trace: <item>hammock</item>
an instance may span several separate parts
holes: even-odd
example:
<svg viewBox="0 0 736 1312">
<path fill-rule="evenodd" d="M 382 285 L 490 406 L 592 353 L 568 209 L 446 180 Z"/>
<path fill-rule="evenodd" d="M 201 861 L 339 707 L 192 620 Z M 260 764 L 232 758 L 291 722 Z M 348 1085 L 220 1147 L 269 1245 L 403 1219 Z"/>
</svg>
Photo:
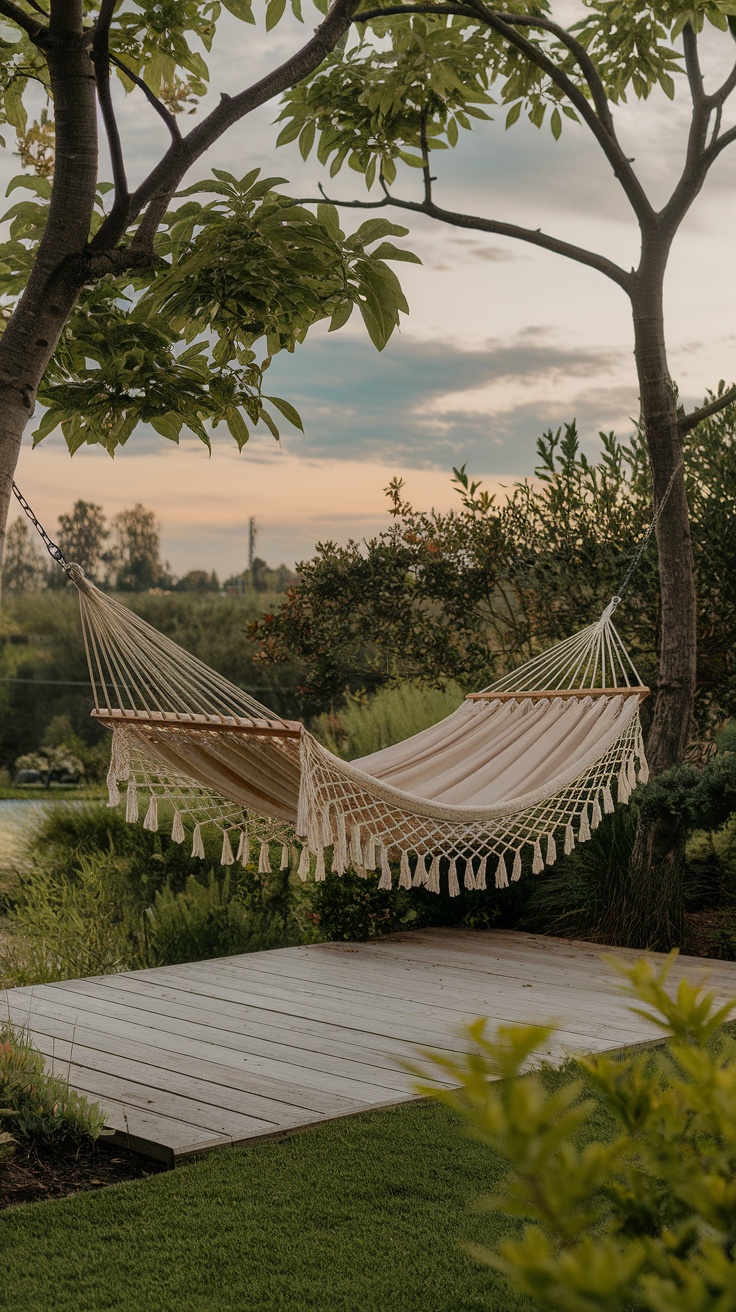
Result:
<svg viewBox="0 0 736 1312">
<path fill-rule="evenodd" d="M 299 848 L 298 875 L 324 880 L 328 848 L 333 872 L 381 870 L 380 888 L 392 888 L 392 864 L 399 864 L 399 887 L 422 886 L 439 893 L 441 872 L 453 897 L 460 892 L 460 873 L 466 889 L 485 889 L 490 877 L 500 889 L 520 877 L 525 849 L 536 874 L 589 837 L 602 818 L 648 777 L 639 716 L 640 701 L 648 695 L 611 620 L 619 598 L 614 597 L 598 621 L 476 694 L 438 724 L 396 745 L 349 763 L 331 754 L 301 723 L 281 718 L 189 654 L 88 581 L 79 566 L 62 563 L 77 587 L 97 720 L 113 730 L 112 753 L 108 781 L 110 806 L 120 802 L 120 784 L 126 784 L 126 819 L 136 821 L 143 797 L 146 829 L 157 830 L 159 804 L 165 800 L 173 806 L 172 839 L 185 841 L 185 820 L 193 831 L 192 855 L 203 857 L 202 826 L 214 826 L 223 833 L 221 863 L 248 862 L 255 842 L 260 873 L 270 870 L 271 844 L 281 843 L 281 868 L 290 866 L 295 837 Z"/>
</svg>

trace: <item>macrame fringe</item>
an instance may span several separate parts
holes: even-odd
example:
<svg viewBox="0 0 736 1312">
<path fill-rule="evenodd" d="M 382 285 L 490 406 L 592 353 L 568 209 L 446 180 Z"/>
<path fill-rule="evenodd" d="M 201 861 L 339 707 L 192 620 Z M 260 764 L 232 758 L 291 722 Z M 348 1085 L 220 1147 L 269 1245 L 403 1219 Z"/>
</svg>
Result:
<svg viewBox="0 0 736 1312">
<path fill-rule="evenodd" d="M 248 864 L 250 856 L 250 843 L 248 830 L 246 828 L 241 830 L 240 838 L 236 855 L 236 859 L 244 866 Z"/>
<path fill-rule="evenodd" d="M 408 854 L 406 850 L 402 850 L 400 865 L 399 886 L 400 888 L 410 889 L 412 885 L 411 873 L 409 863 Z"/>
<path fill-rule="evenodd" d="M 268 842 L 265 839 L 261 841 L 260 847 L 258 869 L 259 874 L 271 874 L 270 851 Z"/>
<path fill-rule="evenodd" d="M 602 791 L 603 801 L 603 808 L 604 814 L 612 814 L 614 811 L 614 804 L 610 786 L 607 782 Z"/>
<path fill-rule="evenodd" d="M 310 871 L 310 860 L 309 851 L 306 845 L 303 845 L 301 852 L 297 871 L 298 875 L 302 882 L 306 882 Z"/>
<path fill-rule="evenodd" d="M 350 847 L 351 861 L 356 868 L 364 866 L 364 857 L 362 847 L 360 829 L 358 825 L 352 826 Z"/>
<path fill-rule="evenodd" d="M 324 848 L 319 848 L 316 855 L 316 860 L 314 878 L 316 882 L 324 882 L 326 878 L 326 873 L 324 852 Z"/>
<path fill-rule="evenodd" d="M 283 844 L 282 846 L 280 868 L 282 871 L 289 868 L 290 864 L 290 849 L 287 844 Z"/>
<path fill-rule="evenodd" d="M 591 838 L 591 833 L 588 816 L 588 807 L 586 802 L 583 808 L 580 815 L 578 838 L 579 843 L 587 841 Z"/>
<path fill-rule="evenodd" d="M 177 810 L 174 814 L 171 837 L 173 842 L 180 843 L 185 840 L 185 833 L 181 813 Z"/>
<path fill-rule="evenodd" d="M 541 873 L 544 868 L 544 862 L 542 856 L 540 843 L 538 839 L 534 842 L 533 856 L 532 871 L 535 875 Z"/>
<path fill-rule="evenodd" d="M 373 835 L 369 833 L 365 844 L 364 853 L 364 859 L 365 865 L 368 870 L 374 870 L 377 864 L 376 847 L 376 841 Z"/>
<path fill-rule="evenodd" d="M 554 864 L 557 858 L 556 844 L 554 835 L 551 833 L 547 835 L 547 845 L 545 861 L 546 866 L 550 866 Z"/>
<path fill-rule="evenodd" d="M 428 886 L 429 876 L 427 865 L 427 856 L 418 854 L 416 860 L 415 868 L 412 883 L 412 887 Z"/>
<path fill-rule="evenodd" d="M 378 887 L 383 890 L 390 891 L 392 888 L 392 876 L 386 848 L 381 844 L 380 853 L 380 858 L 381 876 Z"/>
<path fill-rule="evenodd" d="M 476 886 L 474 869 L 472 857 L 466 857 L 465 862 L 463 885 L 466 890 L 474 890 Z"/>
<path fill-rule="evenodd" d="M 512 882 L 516 882 L 520 879 L 522 871 L 521 850 L 517 849 L 515 854 L 511 878 Z"/>
<path fill-rule="evenodd" d="M 334 848 L 333 863 L 333 870 L 338 874 L 343 874 L 347 867 L 348 861 L 347 838 L 346 825 L 344 813 L 339 809 L 337 812 L 337 840 Z"/>
<path fill-rule="evenodd" d="M 427 886 L 428 890 L 436 894 L 440 894 L 440 861 L 438 856 L 434 856 L 431 862 Z"/>
<path fill-rule="evenodd" d="M 222 849 L 220 861 L 221 865 L 226 866 L 232 865 L 235 860 L 228 831 L 224 831 Z"/>
<path fill-rule="evenodd" d="M 202 859 L 205 857 L 205 852 L 201 832 L 200 825 L 196 823 L 193 833 L 192 857 L 196 857 Z"/>
<path fill-rule="evenodd" d="M 135 779 L 132 775 L 128 782 L 126 798 L 126 821 L 130 823 L 138 822 L 139 814 L 137 787 Z"/>
<path fill-rule="evenodd" d="M 509 883 L 504 854 L 502 853 L 499 858 L 495 876 L 495 887 L 498 889 L 507 888 Z"/>
<path fill-rule="evenodd" d="M 572 824 L 568 822 L 565 828 L 564 849 L 565 855 L 570 855 L 574 848 L 575 844 L 574 834 Z"/>
<path fill-rule="evenodd" d="M 591 826 L 594 831 L 599 825 L 601 823 L 602 817 L 598 794 L 596 794 L 593 804 Z"/>
<path fill-rule="evenodd" d="M 486 878 L 487 874 L 488 855 L 484 855 L 481 860 L 475 878 L 475 889 L 479 891 L 484 891 L 487 886 Z"/>
<path fill-rule="evenodd" d="M 143 828 L 150 832 L 157 832 L 158 828 L 158 810 L 157 795 L 151 792 L 149 805 L 143 823 Z"/>
<path fill-rule="evenodd" d="M 449 868 L 448 879 L 448 891 L 450 897 L 457 897 L 460 893 L 460 889 L 458 879 L 456 858 L 452 857 Z"/>
</svg>

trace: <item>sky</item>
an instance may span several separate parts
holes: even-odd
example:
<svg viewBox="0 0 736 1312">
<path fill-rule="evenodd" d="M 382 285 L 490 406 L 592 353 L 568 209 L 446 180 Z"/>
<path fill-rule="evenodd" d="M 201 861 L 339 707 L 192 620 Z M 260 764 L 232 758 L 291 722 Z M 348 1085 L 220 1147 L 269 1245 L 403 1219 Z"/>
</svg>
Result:
<svg viewBox="0 0 736 1312">
<path fill-rule="evenodd" d="M 71 459 L 60 436 L 53 435 L 33 451 L 27 440 L 15 478 L 50 529 L 77 498 L 99 502 L 110 515 L 138 501 L 154 509 L 161 525 L 163 554 L 177 574 L 199 567 L 227 576 L 245 566 L 248 517 L 257 518 L 257 552 L 271 564 L 294 563 L 312 554 L 315 542 L 371 536 L 387 524 L 385 488 L 392 476 L 403 477 L 410 500 L 425 509 L 452 505 L 451 468 L 463 463 L 495 491 L 533 473 L 538 435 L 575 418 L 587 451 L 595 455 L 600 429 L 627 436 L 638 411 L 629 304 L 619 288 L 594 271 L 521 243 L 451 228 L 396 211 L 388 216 L 412 226 L 404 243 L 421 257 L 422 265 L 397 265 L 411 311 L 382 353 L 375 352 L 356 316 L 338 335 L 318 327 L 294 354 L 275 357 L 268 389 L 297 405 L 306 432 L 286 429 L 278 445 L 268 433 L 256 433 L 241 454 L 226 436 L 214 435 L 212 455 L 193 437 L 177 447 L 150 431 L 139 430 L 113 462 L 103 451 L 85 447 Z M 463 137 L 458 149 L 435 155 L 439 204 L 547 231 L 604 253 L 629 268 L 636 263 L 638 233 L 617 182 L 586 129 L 567 123 L 560 142 L 524 123 L 505 133 L 502 114 Z M 734 298 L 736 203 L 736 147 L 722 156 L 676 239 L 666 284 L 666 319 L 671 371 L 687 406 L 700 402 L 708 388 L 736 379 Z M 366 198 L 362 180 L 348 169 L 330 181 L 312 156 L 305 164 L 294 146 L 275 149 L 277 105 L 273 102 L 232 129 L 191 179 L 217 165 L 240 175 L 256 166 L 287 179 L 293 195 L 314 195 L 320 180 L 336 198 Z M 616 112 L 623 143 L 655 204 L 664 202 L 682 165 L 688 105 L 681 87 L 674 105 L 661 96 Z M 269 34 L 225 16 L 210 58 L 213 94 L 238 91 L 278 63 L 305 39 L 305 29 L 289 19 Z M 166 146 L 166 132 L 141 95 L 117 98 L 132 182 L 143 175 Z M 703 45 L 706 77 L 715 80 L 734 45 L 715 36 Z M 406 169 L 395 190 L 416 196 L 417 174 Z M 18 168 L 16 160 L 0 160 L 0 188 Z M 576 6 L 569 0 L 551 6 L 556 17 L 571 17 Z M 363 216 L 343 210 L 343 225 L 351 231 Z"/>
</svg>

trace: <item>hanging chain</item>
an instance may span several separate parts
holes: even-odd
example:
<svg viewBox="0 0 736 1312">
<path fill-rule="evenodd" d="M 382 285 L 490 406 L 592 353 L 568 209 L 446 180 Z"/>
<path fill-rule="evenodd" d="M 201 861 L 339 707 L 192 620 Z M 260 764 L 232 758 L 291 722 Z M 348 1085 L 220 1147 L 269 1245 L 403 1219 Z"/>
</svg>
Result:
<svg viewBox="0 0 736 1312">
<path fill-rule="evenodd" d="M 645 552 L 654 533 L 662 513 L 665 507 L 673 487 L 675 479 L 683 465 L 682 458 L 673 470 L 664 494 L 657 508 L 650 524 L 631 561 L 616 593 L 606 609 L 610 615 L 619 604 L 634 575 L 640 564 Z"/>
<path fill-rule="evenodd" d="M 50 537 L 39 521 L 29 504 L 13 480 L 12 489 L 24 512 L 39 534 L 50 556 L 69 574 L 70 566 L 66 559 L 62 550 Z"/>
</svg>

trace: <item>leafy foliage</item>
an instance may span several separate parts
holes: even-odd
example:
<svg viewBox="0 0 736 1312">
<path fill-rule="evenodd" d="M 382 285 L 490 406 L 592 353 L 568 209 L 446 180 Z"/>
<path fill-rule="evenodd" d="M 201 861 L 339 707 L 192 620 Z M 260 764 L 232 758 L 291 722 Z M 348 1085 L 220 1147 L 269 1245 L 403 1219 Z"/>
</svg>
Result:
<svg viewBox="0 0 736 1312">
<path fill-rule="evenodd" d="M 567 1312 L 617 1312 L 625 1307 L 650 1312 L 723 1312 L 736 1307 L 733 1236 L 736 1166 L 736 1041 L 719 1030 L 734 1004 L 716 1008 L 713 995 L 682 980 L 672 995 L 666 985 L 674 954 L 658 973 L 644 960 L 629 966 L 614 960 L 639 1013 L 674 1039 L 665 1050 L 620 1058 L 604 1055 L 574 1061 L 580 1078 L 549 1090 L 540 1074 L 521 1077 L 521 1072 L 553 1032 L 545 1026 L 501 1026 L 496 1040 L 487 1036 L 487 1023 L 481 1019 L 466 1027 L 471 1051 L 462 1059 L 431 1053 L 427 1073 L 448 1076 L 460 1089 L 439 1091 L 423 1084 L 419 1089 L 460 1112 L 472 1136 L 506 1159 L 510 1171 L 486 1206 L 527 1221 L 522 1238 L 504 1240 L 494 1252 L 475 1247 L 475 1257 L 506 1275 L 515 1289 L 533 1298 L 535 1306 Z M 605 1141 L 590 1131 L 600 1101 L 614 1122 L 614 1135 Z"/>
<path fill-rule="evenodd" d="M 34 1049 L 27 1035 L 5 1022 L 0 1025 L 0 1127 L 5 1127 L 4 1134 L 0 1132 L 0 1146 L 5 1135 L 19 1145 L 36 1148 L 80 1145 L 99 1138 L 105 1127 L 105 1114 L 102 1108 L 70 1088 L 63 1076 L 46 1074 L 43 1055 Z"/>
<path fill-rule="evenodd" d="M 294 349 L 314 324 L 328 318 L 334 330 L 346 323 L 356 304 L 375 347 L 382 349 L 408 306 L 388 260 L 417 260 L 385 238 L 405 235 L 407 229 L 383 219 L 370 219 L 346 237 L 333 206 L 320 206 L 316 215 L 274 189 L 282 179 L 262 178 L 256 168 L 240 179 L 222 170 L 182 192 L 179 204 L 168 215 L 156 243 L 156 262 L 152 268 L 118 278 L 108 277 L 84 292 L 65 328 L 38 395 L 46 411 L 34 434 L 35 445 L 59 425 L 72 454 L 84 443 L 103 445 L 112 456 L 141 422 L 177 443 L 184 427 L 209 445 L 209 428 L 223 423 L 240 448 L 248 441 L 252 427 L 261 422 L 278 438 L 278 414 L 300 428 L 301 419 L 289 401 L 263 393 L 264 374 L 275 352 Z M 52 185 L 44 178 L 19 176 L 10 184 L 34 190 L 35 199 L 16 202 L 6 214 L 12 239 L 0 248 L 0 294 L 13 299 L 24 286 L 46 216 Z M 259 364 L 255 347 L 264 340 L 267 354 Z M 216 198 L 204 202 L 193 197 L 210 193 Z"/>
<path fill-rule="evenodd" d="M 515 483 L 504 502 L 491 496 L 461 468 L 452 477 L 462 508 L 447 513 L 418 511 L 404 496 L 402 482 L 394 481 L 387 490 L 393 525 L 366 543 L 318 543 L 316 557 L 299 565 L 300 584 L 288 592 L 281 608 L 250 626 L 264 661 L 275 662 L 297 655 L 307 665 L 306 687 L 327 705 L 348 691 L 409 678 L 442 686 L 452 679 L 464 687 L 481 686 L 523 659 L 590 623 L 620 586 L 651 517 L 649 472 L 640 434 L 628 445 L 601 433 L 602 449 L 597 463 L 585 456 L 574 422 L 538 440 L 537 482 Z M 736 595 L 727 561 L 734 556 L 736 409 L 730 407 L 693 430 L 686 443 L 687 476 L 699 590 L 700 657 L 699 734 L 710 737 L 735 708 Z M 619 614 L 621 628 L 644 680 L 654 680 L 659 604 L 652 546 L 640 563 Z"/>
</svg>

